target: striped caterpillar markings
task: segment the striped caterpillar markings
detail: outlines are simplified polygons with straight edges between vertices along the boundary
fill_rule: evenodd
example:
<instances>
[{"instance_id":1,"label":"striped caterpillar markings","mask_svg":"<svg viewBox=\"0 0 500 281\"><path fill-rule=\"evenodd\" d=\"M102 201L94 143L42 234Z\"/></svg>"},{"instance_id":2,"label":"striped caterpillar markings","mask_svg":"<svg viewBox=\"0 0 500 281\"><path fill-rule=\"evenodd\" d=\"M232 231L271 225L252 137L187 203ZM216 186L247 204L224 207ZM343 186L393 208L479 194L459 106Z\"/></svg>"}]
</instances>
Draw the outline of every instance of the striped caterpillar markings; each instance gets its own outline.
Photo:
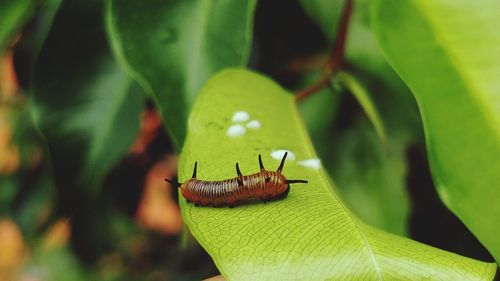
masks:
<instances>
[{"instance_id":1,"label":"striped caterpillar markings","mask_svg":"<svg viewBox=\"0 0 500 281\"><path fill-rule=\"evenodd\" d=\"M260 154L259 158L260 172L245 176L241 173L238 162L236 166L237 177L219 181L210 181L200 180L196 178L197 168L197 162L195 162L192 178L183 183L179 183L169 179L164 179L173 185L180 188L183 196L189 203L193 203L197 206L228 206L233 207L237 204L252 200L261 200L265 202L273 200L283 199L288 195L290 188L290 184L299 183L307 183L307 180L287 180L282 171L288 153L285 153L276 172L265 170Z\"/></svg>"}]
</instances>

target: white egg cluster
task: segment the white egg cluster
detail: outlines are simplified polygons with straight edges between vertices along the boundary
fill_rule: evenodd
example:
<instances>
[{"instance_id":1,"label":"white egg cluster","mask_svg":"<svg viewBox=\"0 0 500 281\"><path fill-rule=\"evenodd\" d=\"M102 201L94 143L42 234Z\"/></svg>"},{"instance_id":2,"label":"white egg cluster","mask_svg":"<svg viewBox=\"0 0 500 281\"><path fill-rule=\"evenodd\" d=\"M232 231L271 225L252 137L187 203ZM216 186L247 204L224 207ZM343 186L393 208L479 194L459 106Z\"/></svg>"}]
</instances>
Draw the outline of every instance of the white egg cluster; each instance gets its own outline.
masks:
<instances>
[{"instance_id":1,"label":"white egg cluster","mask_svg":"<svg viewBox=\"0 0 500 281\"><path fill-rule=\"evenodd\" d=\"M232 123L242 123L247 122L244 127L242 124L234 124L229 127L226 133L229 137L236 137L243 136L246 132L246 128L254 130L261 128L261 124L260 121L256 120L256 119L248 121L250 119L250 115L245 111L235 111L231 119Z\"/></svg>"},{"instance_id":2,"label":"white egg cluster","mask_svg":"<svg viewBox=\"0 0 500 281\"><path fill-rule=\"evenodd\" d=\"M233 123L227 130L226 135L230 137L238 137L242 136L247 132L247 128L251 130L256 130L261 128L261 122L255 119L249 121L250 117L249 112L243 111L235 111L231 119ZM286 149L278 149L270 152L271 157L277 160L281 160L286 152L288 161L294 161L296 158L295 154L291 151ZM297 162L298 165L309 168L313 169L317 169L321 168L321 160L317 158L309 159L302 160Z\"/></svg>"}]
</instances>

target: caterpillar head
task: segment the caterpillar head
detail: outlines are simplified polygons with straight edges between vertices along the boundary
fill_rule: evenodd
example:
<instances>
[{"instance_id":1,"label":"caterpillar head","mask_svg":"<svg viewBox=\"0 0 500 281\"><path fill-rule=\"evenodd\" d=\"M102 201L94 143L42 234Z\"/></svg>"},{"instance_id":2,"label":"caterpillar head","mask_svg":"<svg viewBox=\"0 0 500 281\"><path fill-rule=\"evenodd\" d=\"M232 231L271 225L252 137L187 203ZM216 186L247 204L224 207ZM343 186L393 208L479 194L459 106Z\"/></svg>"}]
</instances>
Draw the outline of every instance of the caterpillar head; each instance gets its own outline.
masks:
<instances>
[{"instance_id":1,"label":"caterpillar head","mask_svg":"<svg viewBox=\"0 0 500 281\"><path fill-rule=\"evenodd\" d=\"M283 184L288 184L301 183L308 183L308 181L306 180L288 180L283 176L279 177L279 179L283 181ZM276 169L276 173L281 175L288 152L285 152L285 153L277 170ZM263 165L262 162L261 156L259 153L259 163L261 171L263 171L265 170Z\"/></svg>"}]
</instances>

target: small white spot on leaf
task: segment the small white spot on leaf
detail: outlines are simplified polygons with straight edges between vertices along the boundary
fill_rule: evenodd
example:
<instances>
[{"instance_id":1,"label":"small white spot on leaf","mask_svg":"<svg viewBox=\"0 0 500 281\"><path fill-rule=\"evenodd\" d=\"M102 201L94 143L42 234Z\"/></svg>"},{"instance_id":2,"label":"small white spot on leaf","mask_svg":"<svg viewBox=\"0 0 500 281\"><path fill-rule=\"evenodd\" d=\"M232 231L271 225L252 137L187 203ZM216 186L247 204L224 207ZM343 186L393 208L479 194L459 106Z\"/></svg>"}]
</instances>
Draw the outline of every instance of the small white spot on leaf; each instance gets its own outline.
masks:
<instances>
[{"instance_id":1,"label":"small white spot on leaf","mask_svg":"<svg viewBox=\"0 0 500 281\"><path fill-rule=\"evenodd\" d=\"M288 152L287 159L288 160L294 160L296 159L295 155L292 151L288 150L280 149L282 150L277 150L273 151L270 153L271 157L277 160L281 160L286 152Z\"/></svg>"},{"instance_id":2,"label":"small white spot on leaf","mask_svg":"<svg viewBox=\"0 0 500 281\"><path fill-rule=\"evenodd\" d=\"M244 122L248 120L250 116L249 115L246 111L238 111L234 113L232 118L232 122Z\"/></svg>"},{"instance_id":3,"label":"small white spot on leaf","mask_svg":"<svg viewBox=\"0 0 500 281\"><path fill-rule=\"evenodd\" d=\"M245 127L244 127L241 125L231 125L233 126L229 127L226 134L231 137L236 137L244 135L246 131Z\"/></svg>"},{"instance_id":4,"label":"small white spot on leaf","mask_svg":"<svg viewBox=\"0 0 500 281\"><path fill-rule=\"evenodd\" d=\"M299 161L298 164L302 166L314 169L318 169L321 168L321 160L317 158L312 158L314 159L310 159Z\"/></svg>"},{"instance_id":5,"label":"small white spot on leaf","mask_svg":"<svg viewBox=\"0 0 500 281\"><path fill-rule=\"evenodd\" d=\"M250 129L259 129L261 127L261 123L257 120L252 120L246 124L246 127Z\"/></svg>"}]
</instances>

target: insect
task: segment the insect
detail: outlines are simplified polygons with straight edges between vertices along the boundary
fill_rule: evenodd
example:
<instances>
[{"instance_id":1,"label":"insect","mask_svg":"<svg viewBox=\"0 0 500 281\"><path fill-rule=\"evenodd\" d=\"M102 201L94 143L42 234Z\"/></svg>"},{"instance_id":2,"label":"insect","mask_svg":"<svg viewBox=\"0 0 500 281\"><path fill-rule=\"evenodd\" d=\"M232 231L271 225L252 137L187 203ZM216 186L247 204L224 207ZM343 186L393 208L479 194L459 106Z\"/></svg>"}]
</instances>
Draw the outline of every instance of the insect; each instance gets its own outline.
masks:
<instances>
[{"instance_id":1,"label":"insect","mask_svg":"<svg viewBox=\"0 0 500 281\"><path fill-rule=\"evenodd\" d=\"M193 174L191 178L182 184L169 179L164 179L173 185L180 188L183 196L189 203L193 203L197 206L226 206L233 207L240 203L252 200L261 200L265 202L273 200L283 199L287 196L290 190L290 184L299 183L307 183L307 180L289 180L281 173L288 153L285 153L276 172L265 170L261 155L259 155L260 172L245 176L241 172L237 162L236 167L237 177L219 181L210 181L200 180L196 178L197 168L197 162L195 162Z\"/></svg>"}]
</instances>

